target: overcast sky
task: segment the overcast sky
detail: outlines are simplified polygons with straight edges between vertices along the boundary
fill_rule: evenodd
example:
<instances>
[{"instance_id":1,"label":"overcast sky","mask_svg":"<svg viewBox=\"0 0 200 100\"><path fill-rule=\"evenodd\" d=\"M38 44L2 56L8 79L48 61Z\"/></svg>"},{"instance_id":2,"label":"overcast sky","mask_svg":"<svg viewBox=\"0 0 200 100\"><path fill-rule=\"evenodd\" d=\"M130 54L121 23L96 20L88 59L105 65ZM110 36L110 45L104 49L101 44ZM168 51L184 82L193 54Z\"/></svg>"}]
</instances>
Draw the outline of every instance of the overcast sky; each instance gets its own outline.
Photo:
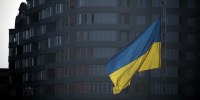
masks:
<instances>
[{"instance_id":1,"label":"overcast sky","mask_svg":"<svg viewBox=\"0 0 200 100\"><path fill-rule=\"evenodd\" d=\"M18 14L18 9L21 2L26 2L26 0L0 0L0 68L8 68L8 47L9 35L9 31L7 30L14 28L15 20L16 15Z\"/></svg>"}]
</instances>

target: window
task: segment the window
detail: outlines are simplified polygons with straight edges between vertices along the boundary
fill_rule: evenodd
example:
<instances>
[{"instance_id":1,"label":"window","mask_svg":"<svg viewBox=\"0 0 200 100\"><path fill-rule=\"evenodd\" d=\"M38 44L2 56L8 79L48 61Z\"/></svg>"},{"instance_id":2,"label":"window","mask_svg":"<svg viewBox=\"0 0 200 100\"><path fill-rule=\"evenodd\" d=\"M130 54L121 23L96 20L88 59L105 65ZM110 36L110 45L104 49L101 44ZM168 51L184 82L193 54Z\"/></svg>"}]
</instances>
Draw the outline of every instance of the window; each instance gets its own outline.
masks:
<instances>
[{"instance_id":1,"label":"window","mask_svg":"<svg viewBox=\"0 0 200 100\"><path fill-rule=\"evenodd\" d=\"M195 87L191 85L188 85L186 89L186 94L189 95L195 95L196 94Z\"/></svg>"},{"instance_id":2,"label":"window","mask_svg":"<svg viewBox=\"0 0 200 100\"><path fill-rule=\"evenodd\" d=\"M32 72L31 75L31 81L36 81L37 79L37 72Z\"/></svg>"},{"instance_id":3,"label":"window","mask_svg":"<svg viewBox=\"0 0 200 100\"><path fill-rule=\"evenodd\" d=\"M38 49L40 50L48 48L48 40L44 39L46 40L42 40L38 42Z\"/></svg>"},{"instance_id":4,"label":"window","mask_svg":"<svg viewBox=\"0 0 200 100\"><path fill-rule=\"evenodd\" d=\"M48 48L59 46L61 45L61 37L59 36L55 36L57 37L48 38Z\"/></svg>"},{"instance_id":5,"label":"window","mask_svg":"<svg viewBox=\"0 0 200 100\"><path fill-rule=\"evenodd\" d=\"M70 35L68 34L66 35L62 35L61 38L61 45L63 45L68 44L70 39Z\"/></svg>"},{"instance_id":6,"label":"window","mask_svg":"<svg viewBox=\"0 0 200 100\"><path fill-rule=\"evenodd\" d=\"M24 32L23 30L23 39L29 39L30 37L30 31L29 30L25 30Z\"/></svg>"},{"instance_id":7,"label":"window","mask_svg":"<svg viewBox=\"0 0 200 100\"><path fill-rule=\"evenodd\" d=\"M16 41L19 46L20 40L21 42L20 37L20 33L22 32L17 32L15 38L16 36Z\"/></svg>"},{"instance_id":8,"label":"window","mask_svg":"<svg viewBox=\"0 0 200 100\"><path fill-rule=\"evenodd\" d=\"M46 34L47 28L46 30L46 25L42 25L38 27L37 26L37 30L38 34L37 32L38 35L45 34Z\"/></svg>"},{"instance_id":9,"label":"window","mask_svg":"<svg viewBox=\"0 0 200 100\"><path fill-rule=\"evenodd\" d=\"M136 15L136 24L139 25L145 25L147 22L146 16L142 15L138 15L137 17Z\"/></svg>"},{"instance_id":10,"label":"window","mask_svg":"<svg viewBox=\"0 0 200 100\"><path fill-rule=\"evenodd\" d=\"M166 37L166 42L179 42L179 33L177 32L167 32Z\"/></svg>"},{"instance_id":11,"label":"window","mask_svg":"<svg viewBox=\"0 0 200 100\"><path fill-rule=\"evenodd\" d=\"M14 79L13 80L13 75L9 75L9 84L12 84ZM6 78L7 78L7 77L6 76Z\"/></svg>"},{"instance_id":12,"label":"window","mask_svg":"<svg viewBox=\"0 0 200 100\"><path fill-rule=\"evenodd\" d=\"M117 48L77 48L76 51L76 58L79 59L95 58L109 58L113 56L115 56L113 55L117 52Z\"/></svg>"},{"instance_id":13,"label":"window","mask_svg":"<svg viewBox=\"0 0 200 100\"><path fill-rule=\"evenodd\" d=\"M117 0L78 0L78 6L81 7L94 6L117 6L118 2Z\"/></svg>"},{"instance_id":14,"label":"window","mask_svg":"<svg viewBox=\"0 0 200 100\"><path fill-rule=\"evenodd\" d=\"M70 76L70 68L67 66L63 67L57 68L55 70L55 78L61 79L59 78L65 78Z\"/></svg>"},{"instance_id":15,"label":"window","mask_svg":"<svg viewBox=\"0 0 200 100\"><path fill-rule=\"evenodd\" d=\"M68 21L67 19L68 25L68 26L72 26L75 25L76 22L75 17L76 16L68 16ZM80 19L78 24L82 24L82 20L81 22ZM80 16L79 18L81 18Z\"/></svg>"},{"instance_id":16,"label":"window","mask_svg":"<svg viewBox=\"0 0 200 100\"><path fill-rule=\"evenodd\" d=\"M45 17L49 17L53 15L53 12L52 7L49 7L45 9L46 15L45 13Z\"/></svg>"},{"instance_id":17,"label":"window","mask_svg":"<svg viewBox=\"0 0 200 100\"><path fill-rule=\"evenodd\" d=\"M104 70L104 65L77 65L76 68L76 76L102 76L106 75L105 68Z\"/></svg>"},{"instance_id":18,"label":"window","mask_svg":"<svg viewBox=\"0 0 200 100\"><path fill-rule=\"evenodd\" d=\"M142 77L146 76L145 72L139 72L136 74L134 74L138 77Z\"/></svg>"},{"instance_id":19,"label":"window","mask_svg":"<svg viewBox=\"0 0 200 100\"><path fill-rule=\"evenodd\" d=\"M129 14L123 13L125 14L120 14L120 23L123 24L129 24L130 20L129 18Z\"/></svg>"},{"instance_id":20,"label":"window","mask_svg":"<svg viewBox=\"0 0 200 100\"><path fill-rule=\"evenodd\" d=\"M55 12L56 14L63 13L64 8L64 4L62 3L58 3L60 4L56 4L56 8Z\"/></svg>"},{"instance_id":21,"label":"window","mask_svg":"<svg viewBox=\"0 0 200 100\"><path fill-rule=\"evenodd\" d=\"M120 40L118 40L124 42L128 41L128 34L130 34L126 31L122 31L121 33L120 31L120 37L119 35Z\"/></svg>"},{"instance_id":22,"label":"window","mask_svg":"<svg viewBox=\"0 0 200 100\"><path fill-rule=\"evenodd\" d=\"M30 24L30 17L28 15L26 18L26 24Z\"/></svg>"},{"instance_id":23,"label":"window","mask_svg":"<svg viewBox=\"0 0 200 100\"><path fill-rule=\"evenodd\" d=\"M169 8L179 8L180 5L178 4L180 4L179 1L180 0L166 0L166 7ZM152 7L162 7L161 1L163 0L152 0Z\"/></svg>"},{"instance_id":24,"label":"window","mask_svg":"<svg viewBox=\"0 0 200 100\"><path fill-rule=\"evenodd\" d=\"M60 19L56 21L56 30L59 30L64 29L65 24L64 23L65 20L64 19Z\"/></svg>"},{"instance_id":25,"label":"window","mask_svg":"<svg viewBox=\"0 0 200 100\"><path fill-rule=\"evenodd\" d=\"M22 46L19 46L15 47L15 55L19 55L23 53L22 50L23 50Z\"/></svg>"},{"instance_id":26,"label":"window","mask_svg":"<svg viewBox=\"0 0 200 100\"><path fill-rule=\"evenodd\" d=\"M15 69L19 69L20 67L21 60L16 60L15 63Z\"/></svg>"},{"instance_id":27,"label":"window","mask_svg":"<svg viewBox=\"0 0 200 100\"><path fill-rule=\"evenodd\" d=\"M166 66L165 68L157 69L152 70L151 73L151 77L163 77L161 76L170 77L174 77L174 78L179 76L179 72L178 67L174 66L168 66L170 67Z\"/></svg>"},{"instance_id":28,"label":"window","mask_svg":"<svg viewBox=\"0 0 200 100\"><path fill-rule=\"evenodd\" d=\"M22 68L30 67L34 65L34 58L30 57L31 58L24 58L22 61Z\"/></svg>"},{"instance_id":29,"label":"window","mask_svg":"<svg viewBox=\"0 0 200 100\"><path fill-rule=\"evenodd\" d=\"M187 8L190 9L195 9L196 7L196 0L187 0Z\"/></svg>"},{"instance_id":30,"label":"window","mask_svg":"<svg viewBox=\"0 0 200 100\"><path fill-rule=\"evenodd\" d=\"M36 71L37 78L35 79L40 80L46 80L47 78L47 71L45 70L41 70L37 72Z\"/></svg>"},{"instance_id":31,"label":"window","mask_svg":"<svg viewBox=\"0 0 200 100\"><path fill-rule=\"evenodd\" d=\"M164 91L164 85L162 84L152 84L151 87L151 93L154 94L162 94Z\"/></svg>"},{"instance_id":32,"label":"window","mask_svg":"<svg viewBox=\"0 0 200 100\"><path fill-rule=\"evenodd\" d=\"M25 82L30 81L30 74L26 72L27 73L23 73L22 76L22 82Z\"/></svg>"},{"instance_id":33,"label":"window","mask_svg":"<svg viewBox=\"0 0 200 100\"><path fill-rule=\"evenodd\" d=\"M49 34L56 33L56 21L52 22L50 22L46 24L46 33L51 33Z\"/></svg>"},{"instance_id":34,"label":"window","mask_svg":"<svg viewBox=\"0 0 200 100\"><path fill-rule=\"evenodd\" d=\"M116 33L115 31L108 31L104 30L106 31L90 31L90 32L89 36L90 40L95 41L100 41L105 40L109 41L116 40L116 36L117 38ZM112 38L109 38L110 37Z\"/></svg>"},{"instance_id":35,"label":"window","mask_svg":"<svg viewBox=\"0 0 200 100\"><path fill-rule=\"evenodd\" d=\"M27 66L27 64L26 59L23 59L22 62L22 68L28 67Z\"/></svg>"},{"instance_id":36,"label":"window","mask_svg":"<svg viewBox=\"0 0 200 100\"><path fill-rule=\"evenodd\" d=\"M158 68L160 69L155 69L150 71L151 73L151 77L162 77L163 75L164 69L162 68L163 69Z\"/></svg>"},{"instance_id":37,"label":"window","mask_svg":"<svg viewBox=\"0 0 200 100\"><path fill-rule=\"evenodd\" d=\"M107 30L90 30L88 31L80 31L76 33L76 41L117 41L117 31Z\"/></svg>"},{"instance_id":38,"label":"window","mask_svg":"<svg viewBox=\"0 0 200 100\"><path fill-rule=\"evenodd\" d=\"M187 34L186 41L188 43L195 43L197 41L195 35L196 34Z\"/></svg>"},{"instance_id":39,"label":"window","mask_svg":"<svg viewBox=\"0 0 200 100\"><path fill-rule=\"evenodd\" d=\"M179 58L179 54L178 49L166 49L165 53L166 51L165 57L166 55L165 59L170 60L178 60Z\"/></svg>"},{"instance_id":40,"label":"window","mask_svg":"<svg viewBox=\"0 0 200 100\"><path fill-rule=\"evenodd\" d=\"M121 1L119 3L121 7L129 7L130 4L130 0L118 0L118 1ZM116 0L117 1L117 0Z\"/></svg>"},{"instance_id":41,"label":"window","mask_svg":"<svg viewBox=\"0 0 200 100\"><path fill-rule=\"evenodd\" d=\"M146 88L145 84L137 84L136 87L136 93L140 94L144 94L142 93L146 92Z\"/></svg>"},{"instance_id":42,"label":"window","mask_svg":"<svg viewBox=\"0 0 200 100\"><path fill-rule=\"evenodd\" d=\"M30 38L34 36L34 28L30 28Z\"/></svg>"},{"instance_id":43,"label":"window","mask_svg":"<svg viewBox=\"0 0 200 100\"><path fill-rule=\"evenodd\" d=\"M167 22L166 20L166 25L179 25L179 16L177 15L168 15L166 16Z\"/></svg>"},{"instance_id":44,"label":"window","mask_svg":"<svg viewBox=\"0 0 200 100\"><path fill-rule=\"evenodd\" d=\"M94 49L92 48L77 48L76 51L76 58L79 59L92 58L94 58Z\"/></svg>"},{"instance_id":45,"label":"window","mask_svg":"<svg viewBox=\"0 0 200 100\"><path fill-rule=\"evenodd\" d=\"M117 16L119 16L115 13L92 13L94 14L90 13L87 13L83 14L79 14L78 17L78 24L116 24L117 22Z\"/></svg>"},{"instance_id":46,"label":"window","mask_svg":"<svg viewBox=\"0 0 200 100\"><path fill-rule=\"evenodd\" d=\"M115 55L113 54L116 54L117 50L116 48L115 48L94 48L94 58L109 58Z\"/></svg>"},{"instance_id":47,"label":"window","mask_svg":"<svg viewBox=\"0 0 200 100\"><path fill-rule=\"evenodd\" d=\"M31 2L29 1L27 1L27 9L31 8Z\"/></svg>"},{"instance_id":48,"label":"window","mask_svg":"<svg viewBox=\"0 0 200 100\"><path fill-rule=\"evenodd\" d=\"M179 76L179 72L178 67L174 66L170 66L172 67L167 67L165 68L165 72L164 73L166 77L178 77Z\"/></svg>"},{"instance_id":49,"label":"window","mask_svg":"<svg viewBox=\"0 0 200 100\"><path fill-rule=\"evenodd\" d=\"M11 90L11 96L16 96L16 92L17 94L16 89L16 88L12 89Z\"/></svg>"},{"instance_id":50,"label":"window","mask_svg":"<svg viewBox=\"0 0 200 100\"><path fill-rule=\"evenodd\" d=\"M170 83L172 84L165 84L165 93L168 94L178 94L178 88L179 90L178 85L179 84L174 84Z\"/></svg>"},{"instance_id":51,"label":"window","mask_svg":"<svg viewBox=\"0 0 200 100\"><path fill-rule=\"evenodd\" d=\"M9 35L9 42L15 42L15 35Z\"/></svg>"},{"instance_id":52,"label":"window","mask_svg":"<svg viewBox=\"0 0 200 100\"><path fill-rule=\"evenodd\" d=\"M35 7L35 0L32 0L31 5L31 7Z\"/></svg>"},{"instance_id":53,"label":"window","mask_svg":"<svg viewBox=\"0 0 200 100\"><path fill-rule=\"evenodd\" d=\"M112 86L113 88L112 83L108 82L79 82L81 83L76 83L75 92L78 93L112 93Z\"/></svg>"},{"instance_id":54,"label":"window","mask_svg":"<svg viewBox=\"0 0 200 100\"><path fill-rule=\"evenodd\" d=\"M167 0L166 2L166 6L169 8L179 8L179 3L180 5L179 0Z\"/></svg>"},{"instance_id":55,"label":"window","mask_svg":"<svg viewBox=\"0 0 200 100\"><path fill-rule=\"evenodd\" d=\"M14 56L14 48L9 48L9 56Z\"/></svg>"},{"instance_id":56,"label":"window","mask_svg":"<svg viewBox=\"0 0 200 100\"><path fill-rule=\"evenodd\" d=\"M23 53L28 53L32 52L32 43L28 44L23 45Z\"/></svg>"},{"instance_id":57,"label":"window","mask_svg":"<svg viewBox=\"0 0 200 100\"><path fill-rule=\"evenodd\" d=\"M152 0L152 7L161 7L162 5L161 4L161 0Z\"/></svg>"},{"instance_id":58,"label":"window","mask_svg":"<svg viewBox=\"0 0 200 100\"><path fill-rule=\"evenodd\" d=\"M35 60L36 58L35 62L36 60L37 65L42 65L48 63L55 63L56 59L55 61L56 55L55 53L50 53L52 54L48 54L40 55L34 58Z\"/></svg>"},{"instance_id":59,"label":"window","mask_svg":"<svg viewBox=\"0 0 200 100\"><path fill-rule=\"evenodd\" d=\"M45 94L46 86L39 86L35 88L35 94L36 96L43 95Z\"/></svg>"},{"instance_id":60,"label":"window","mask_svg":"<svg viewBox=\"0 0 200 100\"><path fill-rule=\"evenodd\" d=\"M37 57L37 65L41 65L45 64L45 55L41 55Z\"/></svg>"},{"instance_id":61,"label":"window","mask_svg":"<svg viewBox=\"0 0 200 100\"><path fill-rule=\"evenodd\" d=\"M39 13L39 18L40 20L51 16L53 15L53 12L52 7L47 7L49 8L42 9Z\"/></svg>"},{"instance_id":62,"label":"window","mask_svg":"<svg viewBox=\"0 0 200 100\"><path fill-rule=\"evenodd\" d=\"M75 8L77 4L77 0L68 0L68 9L74 9Z\"/></svg>"},{"instance_id":63,"label":"window","mask_svg":"<svg viewBox=\"0 0 200 100\"><path fill-rule=\"evenodd\" d=\"M70 55L70 50L68 49L64 50L63 50L56 52L56 62L62 62L67 61L71 58Z\"/></svg>"},{"instance_id":64,"label":"window","mask_svg":"<svg viewBox=\"0 0 200 100\"><path fill-rule=\"evenodd\" d=\"M70 90L70 85L68 84L56 84L55 87L55 94L68 94Z\"/></svg>"},{"instance_id":65,"label":"window","mask_svg":"<svg viewBox=\"0 0 200 100\"><path fill-rule=\"evenodd\" d=\"M24 88L23 89L23 96L30 96L34 95L34 88L32 87L26 87Z\"/></svg>"},{"instance_id":66,"label":"window","mask_svg":"<svg viewBox=\"0 0 200 100\"><path fill-rule=\"evenodd\" d=\"M79 22L78 20L79 24L93 24L94 22L94 14L79 14Z\"/></svg>"},{"instance_id":67,"label":"window","mask_svg":"<svg viewBox=\"0 0 200 100\"><path fill-rule=\"evenodd\" d=\"M185 74L186 78L194 78L196 75L196 73L194 69L190 68L186 69L185 70Z\"/></svg>"},{"instance_id":68,"label":"window","mask_svg":"<svg viewBox=\"0 0 200 100\"><path fill-rule=\"evenodd\" d=\"M147 5L147 0L137 0L136 8L137 7L146 7Z\"/></svg>"},{"instance_id":69,"label":"window","mask_svg":"<svg viewBox=\"0 0 200 100\"><path fill-rule=\"evenodd\" d=\"M191 60L195 60L195 52L193 51L186 51L185 59L191 61Z\"/></svg>"},{"instance_id":70,"label":"window","mask_svg":"<svg viewBox=\"0 0 200 100\"><path fill-rule=\"evenodd\" d=\"M195 26L197 21L196 22L196 18L194 17L188 17L187 20L187 25L190 26Z\"/></svg>"},{"instance_id":71,"label":"window","mask_svg":"<svg viewBox=\"0 0 200 100\"><path fill-rule=\"evenodd\" d=\"M45 2L45 0L39 0L39 5L46 3Z\"/></svg>"}]
</instances>

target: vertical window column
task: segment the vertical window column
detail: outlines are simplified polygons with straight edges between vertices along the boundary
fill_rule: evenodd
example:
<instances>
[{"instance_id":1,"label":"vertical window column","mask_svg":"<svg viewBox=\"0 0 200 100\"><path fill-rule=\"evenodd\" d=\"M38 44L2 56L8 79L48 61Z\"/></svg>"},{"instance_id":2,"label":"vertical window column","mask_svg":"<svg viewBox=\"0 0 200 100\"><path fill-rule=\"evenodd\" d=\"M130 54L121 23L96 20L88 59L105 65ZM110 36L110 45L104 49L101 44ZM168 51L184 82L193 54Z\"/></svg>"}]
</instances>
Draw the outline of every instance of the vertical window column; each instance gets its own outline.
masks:
<instances>
[{"instance_id":1,"label":"vertical window column","mask_svg":"<svg viewBox=\"0 0 200 100\"><path fill-rule=\"evenodd\" d=\"M64 4L62 3L58 3L60 4L56 4L56 8L55 12L56 14L63 13L64 9Z\"/></svg>"}]
</instances>

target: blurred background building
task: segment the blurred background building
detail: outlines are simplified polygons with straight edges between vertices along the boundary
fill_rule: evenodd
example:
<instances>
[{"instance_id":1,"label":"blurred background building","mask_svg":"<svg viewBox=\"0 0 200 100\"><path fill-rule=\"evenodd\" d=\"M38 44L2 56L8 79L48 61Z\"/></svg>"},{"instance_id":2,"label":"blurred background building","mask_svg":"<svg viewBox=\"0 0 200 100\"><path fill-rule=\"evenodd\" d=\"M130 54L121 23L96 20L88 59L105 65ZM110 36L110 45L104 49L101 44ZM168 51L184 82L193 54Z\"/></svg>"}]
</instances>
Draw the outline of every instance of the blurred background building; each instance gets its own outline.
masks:
<instances>
[{"instance_id":1,"label":"blurred background building","mask_svg":"<svg viewBox=\"0 0 200 100\"><path fill-rule=\"evenodd\" d=\"M199 74L198 70L199 64L199 47L198 43L200 38L199 29L200 20L199 17L199 0L166 0L167 13L166 18L167 19L166 26L167 30L166 39L166 56L164 56L166 62L164 67L157 69L135 74L132 81L131 86L118 95L112 95L112 84L108 76L105 72L104 67L107 61L130 41L134 39L150 25L158 16L162 15L162 9L161 0L27 0L27 3L21 3L19 9L19 13L16 17L15 28L9 30L9 67L10 93L11 97L23 100L177 100L192 99L200 94L199 85Z\"/></svg>"},{"instance_id":2,"label":"blurred background building","mask_svg":"<svg viewBox=\"0 0 200 100\"><path fill-rule=\"evenodd\" d=\"M5 98L8 98L9 94L8 86L10 85L8 85L9 81L9 77L8 72L9 70L8 69L0 68L0 96L2 100L8 100Z\"/></svg>"}]
</instances>

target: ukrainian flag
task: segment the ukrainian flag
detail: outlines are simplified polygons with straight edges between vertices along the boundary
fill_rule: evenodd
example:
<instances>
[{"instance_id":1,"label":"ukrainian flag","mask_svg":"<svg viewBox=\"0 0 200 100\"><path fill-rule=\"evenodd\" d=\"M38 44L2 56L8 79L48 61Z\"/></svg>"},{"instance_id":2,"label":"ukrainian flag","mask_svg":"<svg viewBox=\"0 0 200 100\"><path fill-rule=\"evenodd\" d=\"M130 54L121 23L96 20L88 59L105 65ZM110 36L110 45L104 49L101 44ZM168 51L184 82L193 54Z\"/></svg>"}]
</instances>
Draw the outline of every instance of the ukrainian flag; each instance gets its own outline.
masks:
<instances>
[{"instance_id":1,"label":"ukrainian flag","mask_svg":"<svg viewBox=\"0 0 200 100\"><path fill-rule=\"evenodd\" d=\"M161 31L160 27L161 19L159 16L153 23L146 31L140 34L141 35L129 44L122 50L113 57L111 59L107 64L106 66L106 70L109 75L110 78L114 85L113 89L113 93L116 94L120 93L123 89L130 85L131 78L133 77L134 73L152 69L159 68L161 65Z\"/></svg>"}]
</instances>

